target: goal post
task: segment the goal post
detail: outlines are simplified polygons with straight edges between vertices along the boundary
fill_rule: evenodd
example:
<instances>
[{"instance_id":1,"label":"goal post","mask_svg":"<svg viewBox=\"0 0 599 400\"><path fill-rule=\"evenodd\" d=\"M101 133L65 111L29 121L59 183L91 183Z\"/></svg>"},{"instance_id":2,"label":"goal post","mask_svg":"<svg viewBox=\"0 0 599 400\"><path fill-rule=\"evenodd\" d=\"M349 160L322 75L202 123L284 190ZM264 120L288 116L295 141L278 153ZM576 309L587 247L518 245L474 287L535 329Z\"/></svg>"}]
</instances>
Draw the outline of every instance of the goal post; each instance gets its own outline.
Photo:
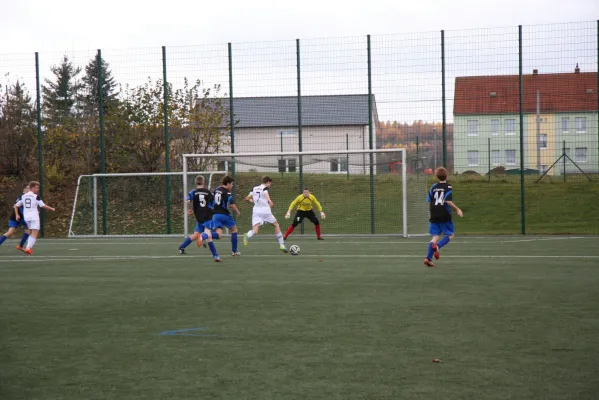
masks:
<instances>
[{"instance_id":1,"label":"goal post","mask_svg":"<svg viewBox=\"0 0 599 400\"><path fill-rule=\"evenodd\" d=\"M426 233L427 208L425 202L428 177L420 174L409 174L407 149L397 149L316 151L201 154L182 154L184 181L183 193L188 193L194 174L188 171L188 166L201 160L204 165L214 168L227 163L235 173L234 194L242 215L236 220L241 232L251 228L252 204L242 202L253 186L259 184L262 176L267 175L273 179L271 194L274 203L273 212L284 229L287 223L283 218L292 201L300 195L306 186L319 200L327 216L322 225L323 234L345 236L393 235L406 237ZM305 219L301 233L313 234L312 224ZM187 233L192 228L184 211L182 215ZM267 232L272 228L265 227Z\"/></svg>"},{"instance_id":2,"label":"goal post","mask_svg":"<svg viewBox=\"0 0 599 400\"><path fill-rule=\"evenodd\" d=\"M90 238L95 237L158 237L183 236L186 232L184 222L179 217L186 208L186 195L182 188L188 184L184 180L187 176L182 172L153 172L149 173L114 173L83 175L78 177L68 232L68 237ZM220 170L188 172L194 176L203 175L209 188L213 188L228 172L228 164L224 163L224 169ZM174 200L171 204L171 215L176 216L173 220L172 234L167 233L167 197L166 186L167 176L176 176L180 179L170 179L170 191ZM106 198L103 197L102 180L104 180ZM107 227L105 235L103 229L104 221ZM102 219L106 214L106 221ZM184 198L182 202L177 200Z\"/></svg>"}]
</instances>

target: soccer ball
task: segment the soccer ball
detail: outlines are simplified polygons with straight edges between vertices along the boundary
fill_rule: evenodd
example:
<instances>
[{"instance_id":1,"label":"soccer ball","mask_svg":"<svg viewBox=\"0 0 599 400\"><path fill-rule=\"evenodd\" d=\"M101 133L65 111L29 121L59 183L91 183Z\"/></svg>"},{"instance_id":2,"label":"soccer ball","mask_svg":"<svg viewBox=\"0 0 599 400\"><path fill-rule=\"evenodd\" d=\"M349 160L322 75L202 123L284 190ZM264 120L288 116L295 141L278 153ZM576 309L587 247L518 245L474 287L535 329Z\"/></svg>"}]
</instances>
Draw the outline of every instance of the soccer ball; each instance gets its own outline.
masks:
<instances>
[{"instance_id":1,"label":"soccer ball","mask_svg":"<svg viewBox=\"0 0 599 400\"><path fill-rule=\"evenodd\" d=\"M300 247L297 245L292 245L289 250L290 254L294 256L295 256L299 255L300 251Z\"/></svg>"}]
</instances>

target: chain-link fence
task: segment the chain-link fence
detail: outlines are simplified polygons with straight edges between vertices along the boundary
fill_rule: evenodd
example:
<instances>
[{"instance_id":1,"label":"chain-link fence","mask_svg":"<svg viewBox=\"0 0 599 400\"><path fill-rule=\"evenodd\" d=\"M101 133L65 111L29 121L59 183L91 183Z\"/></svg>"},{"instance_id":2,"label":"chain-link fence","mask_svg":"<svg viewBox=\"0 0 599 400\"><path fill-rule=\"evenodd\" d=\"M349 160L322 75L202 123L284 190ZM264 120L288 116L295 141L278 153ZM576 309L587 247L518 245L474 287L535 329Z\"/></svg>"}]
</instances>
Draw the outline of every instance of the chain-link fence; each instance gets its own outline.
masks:
<instances>
[{"instance_id":1,"label":"chain-link fence","mask_svg":"<svg viewBox=\"0 0 599 400\"><path fill-rule=\"evenodd\" d=\"M432 171L442 164L450 171L456 198L468 216L458 225L464 233L599 233L598 224L590 222L599 183L599 21L561 24L405 34L193 46L29 54L0 54L0 130L1 206L8 210L18 191L16 180L39 179L46 199L55 200L68 210L77 176L82 174L172 171L181 171L181 154L360 150L406 147L409 178L425 186L433 182ZM163 214L155 217L164 221L163 233L171 233L170 197L179 195L168 178L159 192L167 197ZM296 159L279 159L279 173L301 173L303 167ZM340 159L331 159L327 174L349 174L350 167ZM59 215L51 217L54 234L66 228ZM395 174L402 166L390 164L375 173ZM194 169L223 167L196 165ZM101 179L102 190L110 190Z\"/></svg>"}]
</instances>

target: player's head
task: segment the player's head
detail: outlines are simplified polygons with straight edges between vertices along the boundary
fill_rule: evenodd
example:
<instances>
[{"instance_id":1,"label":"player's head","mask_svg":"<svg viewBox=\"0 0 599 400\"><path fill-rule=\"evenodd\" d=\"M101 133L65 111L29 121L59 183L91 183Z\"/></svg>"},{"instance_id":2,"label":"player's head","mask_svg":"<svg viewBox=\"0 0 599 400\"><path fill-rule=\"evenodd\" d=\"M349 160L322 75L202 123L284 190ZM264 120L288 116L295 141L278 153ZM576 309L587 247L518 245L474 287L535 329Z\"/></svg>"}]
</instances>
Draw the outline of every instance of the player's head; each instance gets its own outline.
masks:
<instances>
[{"instance_id":1,"label":"player's head","mask_svg":"<svg viewBox=\"0 0 599 400\"><path fill-rule=\"evenodd\" d=\"M263 176L262 179L262 183L267 187L271 187L273 182L273 181L270 177L266 176Z\"/></svg>"},{"instance_id":2,"label":"player's head","mask_svg":"<svg viewBox=\"0 0 599 400\"><path fill-rule=\"evenodd\" d=\"M195 184L199 187L204 185L204 177L201 175L197 175L195 179Z\"/></svg>"},{"instance_id":3,"label":"player's head","mask_svg":"<svg viewBox=\"0 0 599 400\"><path fill-rule=\"evenodd\" d=\"M435 170L435 175L440 182L445 181L447 180L448 174L447 170L443 167L440 167Z\"/></svg>"},{"instance_id":4,"label":"player's head","mask_svg":"<svg viewBox=\"0 0 599 400\"><path fill-rule=\"evenodd\" d=\"M29 187L29 183L26 183L22 185L22 190L23 194L24 194L30 191Z\"/></svg>"},{"instance_id":5,"label":"player's head","mask_svg":"<svg viewBox=\"0 0 599 400\"><path fill-rule=\"evenodd\" d=\"M305 187L303 190L303 194L305 198L308 198L310 194L310 192L309 188Z\"/></svg>"},{"instance_id":6,"label":"player's head","mask_svg":"<svg viewBox=\"0 0 599 400\"><path fill-rule=\"evenodd\" d=\"M231 189L233 186L234 178L228 175L223 178L221 183L224 188Z\"/></svg>"},{"instance_id":7,"label":"player's head","mask_svg":"<svg viewBox=\"0 0 599 400\"><path fill-rule=\"evenodd\" d=\"M31 191L36 194L39 192L40 183L36 181L33 181L29 183L29 187L30 191Z\"/></svg>"}]
</instances>

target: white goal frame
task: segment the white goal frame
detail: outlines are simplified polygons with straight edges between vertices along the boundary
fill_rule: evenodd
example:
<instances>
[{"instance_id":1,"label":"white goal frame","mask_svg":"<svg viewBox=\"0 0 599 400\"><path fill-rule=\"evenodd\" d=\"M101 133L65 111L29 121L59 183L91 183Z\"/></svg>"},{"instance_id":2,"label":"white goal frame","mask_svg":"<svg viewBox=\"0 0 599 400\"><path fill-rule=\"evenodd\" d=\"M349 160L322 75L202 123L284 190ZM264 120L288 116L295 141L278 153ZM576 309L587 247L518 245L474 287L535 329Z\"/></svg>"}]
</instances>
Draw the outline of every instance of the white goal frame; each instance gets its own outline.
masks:
<instances>
[{"instance_id":1,"label":"white goal frame","mask_svg":"<svg viewBox=\"0 0 599 400\"><path fill-rule=\"evenodd\" d=\"M193 158L206 158L210 159L223 158L229 158L234 159L237 157L266 157L270 156L275 157L298 156L297 157L313 155L351 155L360 154L367 155L372 154L401 153L401 160L402 164L401 168L402 184L402 220L403 224L401 236L408 238L407 185L407 152L405 148L396 148L392 149L379 149L347 150L315 151L291 152L268 152L234 153L191 154L182 154L184 196L188 191L186 175L194 173L188 171L188 159ZM184 212L184 226L187 233L188 217L186 210Z\"/></svg>"},{"instance_id":2,"label":"white goal frame","mask_svg":"<svg viewBox=\"0 0 599 400\"><path fill-rule=\"evenodd\" d=\"M207 188L211 187L213 175L226 175L228 172L228 163L225 163L225 170L217 171L196 171L184 173L185 172L162 172L140 173L114 173L96 174L80 175L78 179L73 203L73 207L69 227L68 238L85 238L112 237L116 238L121 237L178 237L187 235L187 230L181 233L173 234L163 234L107 235L98 234L98 178L107 177L111 178L118 177L167 176L177 176L183 178L184 194L184 203L183 201L184 210L187 210L186 202L187 190L187 183L185 180L187 174L202 175L209 175ZM94 210L93 215L94 235L77 235L72 231L76 211L78 196L82 178L93 178L93 206ZM184 222L185 229L187 229L187 221ZM187 218L187 213L184 214Z\"/></svg>"}]
</instances>

